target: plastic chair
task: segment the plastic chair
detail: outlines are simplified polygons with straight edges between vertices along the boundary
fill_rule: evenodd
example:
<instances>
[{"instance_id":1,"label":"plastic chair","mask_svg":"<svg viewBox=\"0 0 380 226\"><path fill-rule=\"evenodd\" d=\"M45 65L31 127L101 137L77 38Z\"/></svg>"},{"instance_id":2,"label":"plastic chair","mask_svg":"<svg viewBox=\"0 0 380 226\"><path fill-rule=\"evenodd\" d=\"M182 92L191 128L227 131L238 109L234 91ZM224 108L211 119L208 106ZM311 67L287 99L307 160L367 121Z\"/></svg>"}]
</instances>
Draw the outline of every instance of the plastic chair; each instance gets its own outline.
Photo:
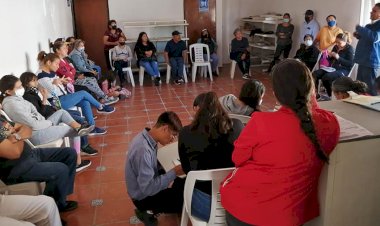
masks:
<instances>
[{"instance_id":1,"label":"plastic chair","mask_svg":"<svg viewBox=\"0 0 380 226\"><path fill-rule=\"evenodd\" d=\"M357 81L357 77L358 65L357 63L354 63L353 67L351 68L350 72L347 76L351 78L351 79L355 81L356 79Z\"/></svg>"},{"instance_id":2,"label":"plastic chair","mask_svg":"<svg viewBox=\"0 0 380 226\"><path fill-rule=\"evenodd\" d=\"M171 75L171 68L170 64L167 64L167 68L166 79L166 83L169 84ZM185 83L188 83L186 70L186 66L184 64L183 70L183 74Z\"/></svg>"},{"instance_id":3,"label":"plastic chair","mask_svg":"<svg viewBox=\"0 0 380 226\"><path fill-rule=\"evenodd\" d=\"M184 189L184 203L182 213L181 226L188 226L188 220L190 220L193 226L219 225L226 225L225 218L225 211L220 202L220 196L219 189L221 181L230 173L236 168L226 168L222 169L218 169L197 171L190 171L187 175L185 184ZM212 181L211 209L210 215L209 222L202 221L199 219L191 215L191 206L192 198L195 182L200 180L201 181Z\"/></svg>"},{"instance_id":4,"label":"plastic chair","mask_svg":"<svg viewBox=\"0 0 380 226\"><path fill-rule=\"evenodd\" d=\"M210 53L208 45L200 43L198 43L190 45L189 49L191 62L192 62L192 82L195 82L195 79L198 65L199 66L203 68L203 67L207 66L209 74L210 74L210 80L213 81L211 66L210 59ZM204 53L204 49L206 49L206 54ZM203 76L203 71L202 69L201 75ZM204 59L204 55L206 55L206 59Z\"/></svg>"},{"instance_id":5,"label":"plastic chair","mask_svg":"<svg viewBox=\"0 0 380 226\"><path fill-rule=\"evenodd\" d=\"M251 118L251 117L244 115L233 114L229 114L229 117L232 118L240 120L245 126L249 121Z\"/></svg>"},{"instance_id":6,"label":"plastic chair","mask_svg":"<svg viewBox=\"0 0 380 226\"><path fill-rule=\"evenodd\" d=\"M131 83L132 87L135 87L135 84L132 71L131 66L126 67L122 68L122 71L127 73L129 80ZM114 50L112 49L110 50L109 51L109 61L111 65L112 71L116 70L115 69L114 65L114 61L112 59L112 55L114 52ZM142 86L141 80L140 82L140 86Z\"/></svg>"},{"instance_id":7,"label":"plastic chair","mask_svg":"<svg viewBox=\"0 0 380 226\"><path fill-rule=\"evenodd\" d=\"M232 80L234 77L234 75L237 62L235 60L231 60L231 61L230 76ZM231 53L231 45L229 45L229 53Z\"/></svg>"}]
</instances>

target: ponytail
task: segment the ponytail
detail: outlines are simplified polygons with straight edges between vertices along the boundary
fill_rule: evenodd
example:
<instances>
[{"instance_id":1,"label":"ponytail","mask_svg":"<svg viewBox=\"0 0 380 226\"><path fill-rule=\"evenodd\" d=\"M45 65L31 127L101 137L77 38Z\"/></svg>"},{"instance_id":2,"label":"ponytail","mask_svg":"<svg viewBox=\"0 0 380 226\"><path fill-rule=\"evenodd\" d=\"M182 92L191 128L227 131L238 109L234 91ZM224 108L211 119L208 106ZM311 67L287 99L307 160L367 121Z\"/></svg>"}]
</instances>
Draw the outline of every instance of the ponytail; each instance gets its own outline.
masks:
<instances>
[{"instance_id":1,"label":"ponytail","mask_svg":"<svg viewBox=\"0 0 380 226\"><path fill-rule=\"evenodd\" d=\"M342 32L344 33L339 33L336 37L336 38L341 40L350 44L352 41L351 35L350 32L346 31Z\"/></svg>"},{"instance_id":2,"label":"ponytail","mask_svg":"<svg viewBox=\"0 0 380 226\"><path fill-rule=\"evenodd\" d=\"M15 86L17 81L19 80L16 76L12 75L4 75L0 80L0 93L1 91L0 99L0 103L2 103L5 98L6 97L8 96L6 92L7 90L11 90L14 89Z\"/></svg>"},{"instance_id":3,"label":"ponytail","mask_svg":"<svg viewBox=\"0 0 380 226\"><path fill-rule=\"evenodd\" d=\"M43 64L46 64L48 61L52 62L57 59L59 59L59 58L56 54L50 53L46 53L45 51L41 51L41 53L40 51L37 57L37 60Z\"/></svg>"}]
</instances>

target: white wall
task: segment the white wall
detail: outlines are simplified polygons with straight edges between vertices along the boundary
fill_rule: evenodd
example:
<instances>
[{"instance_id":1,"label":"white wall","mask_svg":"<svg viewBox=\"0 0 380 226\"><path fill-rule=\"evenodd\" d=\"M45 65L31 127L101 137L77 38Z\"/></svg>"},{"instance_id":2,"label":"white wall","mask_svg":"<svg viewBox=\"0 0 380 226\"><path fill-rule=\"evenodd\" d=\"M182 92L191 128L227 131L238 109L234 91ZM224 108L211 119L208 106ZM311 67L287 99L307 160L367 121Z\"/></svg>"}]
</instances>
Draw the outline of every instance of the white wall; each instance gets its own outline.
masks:
<instances>
[{"instance_id":1,"label":"white wall","mask_svg":"<svg viewBox=\"0 0 380 226\"><path fill-rule=\"evenodd\" d=\"M2 30L0 41L0 77L6 74L12 74L19 76L22 72L29 71L35 72L38 68L36 59L39 51L42 50L48 51L48 40L54 40L59 37L65 37L72 36L73 32L71 8L67 6L67 0L2 0L0 3L0 16L1 14L0 26Z\"/></svg>"}]
</instances>

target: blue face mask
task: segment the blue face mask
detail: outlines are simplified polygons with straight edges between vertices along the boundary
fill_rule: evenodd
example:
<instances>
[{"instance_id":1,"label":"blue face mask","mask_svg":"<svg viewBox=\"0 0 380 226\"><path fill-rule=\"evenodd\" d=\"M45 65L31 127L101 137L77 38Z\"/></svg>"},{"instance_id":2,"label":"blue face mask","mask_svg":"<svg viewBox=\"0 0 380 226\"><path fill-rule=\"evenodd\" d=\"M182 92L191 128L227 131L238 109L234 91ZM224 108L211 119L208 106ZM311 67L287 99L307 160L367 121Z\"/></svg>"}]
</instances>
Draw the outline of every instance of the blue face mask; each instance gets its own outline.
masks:
<instances>
[{"instance_id":1,"label":"blue face mask","mask_svg":"<svg viewBox=\"0 0 380 226\"><path fill-rule=\"evenodd\" d=\"M331 27L335 26L336 25L336 21L328 21L328 26Z\"/></svg>"}]
</instances>

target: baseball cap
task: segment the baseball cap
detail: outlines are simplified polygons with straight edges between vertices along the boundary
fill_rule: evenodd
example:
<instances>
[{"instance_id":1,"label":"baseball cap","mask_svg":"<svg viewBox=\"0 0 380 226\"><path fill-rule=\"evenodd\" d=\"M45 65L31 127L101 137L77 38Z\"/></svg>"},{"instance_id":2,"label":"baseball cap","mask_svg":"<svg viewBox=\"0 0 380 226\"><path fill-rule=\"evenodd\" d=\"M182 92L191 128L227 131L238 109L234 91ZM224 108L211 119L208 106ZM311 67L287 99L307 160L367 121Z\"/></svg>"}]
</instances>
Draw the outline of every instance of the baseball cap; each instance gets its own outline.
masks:
<instances>
[{"instance_id":1,"label":"baseball cap","mask_svg":"<svg viewBox=\"0 0 380 226\"><path fill-rule=\"evenodd\" d=\"M182 34L181 32L180 34L180 32L176 30L172 32L172 36Z\"/></svg>"},{"instance_id":2,"label":"baseball cap","mask_svg":"<svg viewBox=\"0 0 380 226\"><path fill-rule=\"evenodd\" d=\"M314 15L314 12L313 11L309 9L310 10L306 10L305 15Z\"/></svg>"}]
</instances>

